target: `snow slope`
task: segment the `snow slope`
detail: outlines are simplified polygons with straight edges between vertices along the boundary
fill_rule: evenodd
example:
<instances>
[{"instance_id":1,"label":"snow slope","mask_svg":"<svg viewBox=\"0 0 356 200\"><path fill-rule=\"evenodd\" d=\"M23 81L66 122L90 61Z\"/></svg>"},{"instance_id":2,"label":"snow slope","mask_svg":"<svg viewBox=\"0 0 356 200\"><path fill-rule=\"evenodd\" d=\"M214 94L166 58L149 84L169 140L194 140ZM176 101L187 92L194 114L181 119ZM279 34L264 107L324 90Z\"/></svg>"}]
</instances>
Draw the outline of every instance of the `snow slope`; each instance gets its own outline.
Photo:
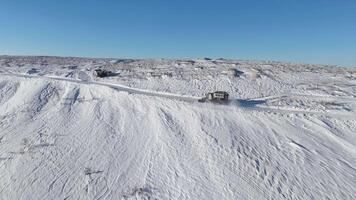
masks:
<instances>
[{"instance_id":1,"label":"snow slope","mask_svg":"<svg viewBox=\"0 0 356 200\"><path fill-rule=\"evenodd\" d=\"M356 70L352 68L258 61L196 59L192 60L128 60L48 57L20 57L0 56L0 199L356 199ZM197 99L205 93L214 90L226 90L231 94L232 100L227 104L198 103ZM92 71L98 67L113 70L119 75L102 79L93 76Z\"/></svg>"}]
</instances>

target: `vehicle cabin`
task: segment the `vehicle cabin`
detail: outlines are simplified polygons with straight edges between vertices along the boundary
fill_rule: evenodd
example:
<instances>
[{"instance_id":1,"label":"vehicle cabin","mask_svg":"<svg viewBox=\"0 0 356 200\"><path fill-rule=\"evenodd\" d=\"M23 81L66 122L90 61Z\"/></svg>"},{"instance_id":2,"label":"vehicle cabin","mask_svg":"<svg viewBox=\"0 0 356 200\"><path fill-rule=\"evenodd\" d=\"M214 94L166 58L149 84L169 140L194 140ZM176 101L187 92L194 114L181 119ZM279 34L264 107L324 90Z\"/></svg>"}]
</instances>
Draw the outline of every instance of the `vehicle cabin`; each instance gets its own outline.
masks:
<instances>
[{"instance_id":1,"label":"vehicle cabin","mask_svg":"<svg viewBox=\"0 0 356 200\"><path fill-rule=\"evenodd\" d=\"M211 101L215 101L213 100L220 101L228 101L229 94L227 92L223 91L218 91L214 92L206 94L206 98Z\"/></svg>"},{"instance_id":2,"label":"vehicle cabin","mask_svg":"<svg viewBox=\"0 0 356 200\"><path fill-rule=\"evenodd\" d=\"M228 101L229 95L227 92L223 91L217 91L215 92L207 93L205 97L199 100L199 102L204 102L208 100L209 101L221 102L225 102Z\"/></svg>"}]
</instances>

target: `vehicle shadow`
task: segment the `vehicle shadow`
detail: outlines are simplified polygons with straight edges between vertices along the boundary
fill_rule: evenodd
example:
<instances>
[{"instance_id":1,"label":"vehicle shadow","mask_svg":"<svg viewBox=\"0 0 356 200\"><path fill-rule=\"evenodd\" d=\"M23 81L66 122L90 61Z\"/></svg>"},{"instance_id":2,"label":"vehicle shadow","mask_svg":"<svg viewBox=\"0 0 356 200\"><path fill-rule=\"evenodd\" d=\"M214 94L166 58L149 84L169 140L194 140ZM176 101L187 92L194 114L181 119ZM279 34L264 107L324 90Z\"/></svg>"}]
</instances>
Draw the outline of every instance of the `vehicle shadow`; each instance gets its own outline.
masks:
<instances>
[{"instance_id":1,"label":"vehicle shadow","mask_svg":"<svg viewBox=\"0 0 356 200\"><path fill-rule=\"evenodd\" d=\"M232 101L237 105L241 107L248 108L252 108L258 106L256 105L265 104L266 102L266 100L259 100L243 99L237 99Z\"/></svg>"},{"instance_id":2,"label":"vehicle shadow","mask_svg":"<svg viewBox=\"0 0 356 200\"><path fill-rule=\"evenodd\" d=\"M97 77L102 78L108 77L112 77L120 75L120 73L112 72L111 72L107 74L103 74L97 75Z\"/></svg>"},{"instance_id":3,"label":"vehicle shadow","mask_svg":"<svg viewBox=\"0 0 356 200\"><path fill-rule=\"evenodd\" d=\"M227 105L234 105L245 108L253 108L257 106L258 105L264 104L268 101L264 100L260 100L246 99L233 99L225 101L223 100L207 100L203 98L203 99L198 100L198 102L202 102L202 103L206 102L214 104Z\"/></svg>"},{"instance_id":4,"label":"vehicle shadow","mask_svg":"<svg viewBox=\"0 0 356 200\"><path fill-rule=\"evenodd\" d=\"M116 72L112 72L109 74L105 76L107 77L111 77L120 75L121 74Z\"/></svg>"}]
</instances>

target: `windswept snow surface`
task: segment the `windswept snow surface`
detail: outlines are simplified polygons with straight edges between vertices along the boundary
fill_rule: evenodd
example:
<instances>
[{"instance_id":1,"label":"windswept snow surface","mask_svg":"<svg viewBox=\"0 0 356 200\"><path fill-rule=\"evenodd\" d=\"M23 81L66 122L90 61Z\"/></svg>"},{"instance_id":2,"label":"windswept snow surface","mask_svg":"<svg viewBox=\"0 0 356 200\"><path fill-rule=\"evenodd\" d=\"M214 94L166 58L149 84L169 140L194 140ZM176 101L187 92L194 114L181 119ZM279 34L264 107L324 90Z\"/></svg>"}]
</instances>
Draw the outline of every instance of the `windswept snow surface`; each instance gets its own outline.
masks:
<instances>
[{"instance_id":1,"label":"windswept snow surface","mask_svg":"<svg viewBox=\"0 0 356 200\"><path fill-rule=\"evenodd\" d=\"M356 69L352 68L273 62L214 59L176 60L131 60L47 57L22 57L0 56L0 199L190 199L356 199ZM196 101L206 92L224 90L230 92L231 100L226 104L200 103ZM117 75L101 79L94 76L92 71L98 67L114 71Z\"/></svg>"}]
</instances>

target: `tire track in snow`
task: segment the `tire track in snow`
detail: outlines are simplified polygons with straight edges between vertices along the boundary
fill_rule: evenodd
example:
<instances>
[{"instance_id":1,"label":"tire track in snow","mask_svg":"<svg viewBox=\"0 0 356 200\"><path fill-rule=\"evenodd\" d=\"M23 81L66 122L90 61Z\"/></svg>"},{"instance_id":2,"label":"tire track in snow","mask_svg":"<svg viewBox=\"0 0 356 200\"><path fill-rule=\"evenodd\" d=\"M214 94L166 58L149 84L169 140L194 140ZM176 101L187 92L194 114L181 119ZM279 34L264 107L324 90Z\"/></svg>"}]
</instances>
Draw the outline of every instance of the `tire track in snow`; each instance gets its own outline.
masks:
<instances>
[{"instance_id":1,"label":"tire track in snow","mask_svg":"<svg viewBox=\"0 0 356 200\"><path fill-rule=\"evenodd\" d=\"M178 100L190 102L194 102L198 101L201 97L188 96L170 93L161 92L146 90L135 88L130 87L123 85L110 83L91 81L86 81L61 77L43 76L38 76L22 74L3 74L5 73L1 74L7 76L12 76L24 78L39 78L43 79L52 80L64 81L82 84L106 86L119 91L122 91L134 94L139 94L149 96L164 97L166 98Z\"/></svg>"}]
</instances>

